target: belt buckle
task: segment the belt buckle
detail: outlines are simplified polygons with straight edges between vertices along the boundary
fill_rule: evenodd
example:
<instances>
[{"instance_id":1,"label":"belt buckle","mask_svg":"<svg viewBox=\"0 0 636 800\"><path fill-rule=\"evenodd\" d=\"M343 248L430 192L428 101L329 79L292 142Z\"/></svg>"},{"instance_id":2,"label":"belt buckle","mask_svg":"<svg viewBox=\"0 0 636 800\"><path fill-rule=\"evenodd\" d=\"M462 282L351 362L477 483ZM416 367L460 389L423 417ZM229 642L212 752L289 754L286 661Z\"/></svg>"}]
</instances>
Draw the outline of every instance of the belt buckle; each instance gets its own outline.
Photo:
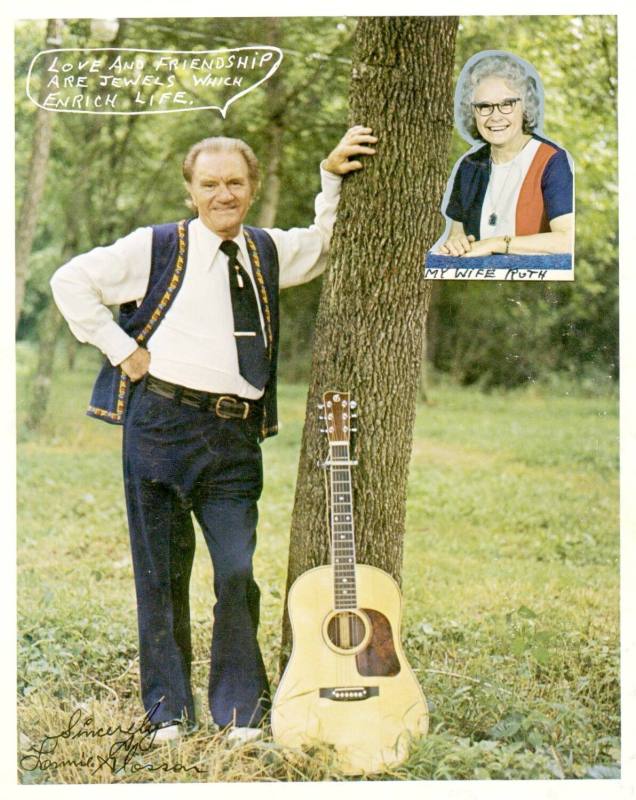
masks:
<instances>
[{"instance_id":1,"label":"belt buckle","mask_svg":"<svg viewBox=\"0 0 636 800\"><path fill-rule=\"evenodd\" d=\"M225 419L235 419L239 418L245 420L249 413L249 403L245 401L237 401L243 404L244 408L242 416L237 416L237 415L222 413L221 406L222 401L229 401L234 404L238 403L231 396L223 395L217 399L215 406L215 412L218 417Z\"/></svg>"}]
</instances>

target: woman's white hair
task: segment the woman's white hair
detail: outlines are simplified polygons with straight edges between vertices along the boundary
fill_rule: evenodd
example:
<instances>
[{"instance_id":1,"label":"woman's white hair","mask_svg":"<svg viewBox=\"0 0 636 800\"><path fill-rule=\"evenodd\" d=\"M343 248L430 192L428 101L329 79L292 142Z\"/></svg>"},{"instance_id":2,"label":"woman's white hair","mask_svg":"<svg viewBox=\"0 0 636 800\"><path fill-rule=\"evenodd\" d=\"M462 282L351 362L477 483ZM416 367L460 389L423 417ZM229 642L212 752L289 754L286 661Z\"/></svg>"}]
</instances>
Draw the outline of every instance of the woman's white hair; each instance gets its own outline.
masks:
<instances>
[{"instance_id":1,"label":"woman's white hair","mask_svg":"<svg viewBox=\"0 0 636 800\"><path fill-rule=\"evenodd\" d=\"M487 51L482 54L478 53L466 64L460 76L456 96L456 120L460 128L474 140L483 140L475 123L472 105L475 90L482 80L494 76L502 79L521 97L523 104L523 133L530 133L542 126L543 104L543 94L539 76L530 64L508 53L500 51Z\"/></svg>"}]
</instances>

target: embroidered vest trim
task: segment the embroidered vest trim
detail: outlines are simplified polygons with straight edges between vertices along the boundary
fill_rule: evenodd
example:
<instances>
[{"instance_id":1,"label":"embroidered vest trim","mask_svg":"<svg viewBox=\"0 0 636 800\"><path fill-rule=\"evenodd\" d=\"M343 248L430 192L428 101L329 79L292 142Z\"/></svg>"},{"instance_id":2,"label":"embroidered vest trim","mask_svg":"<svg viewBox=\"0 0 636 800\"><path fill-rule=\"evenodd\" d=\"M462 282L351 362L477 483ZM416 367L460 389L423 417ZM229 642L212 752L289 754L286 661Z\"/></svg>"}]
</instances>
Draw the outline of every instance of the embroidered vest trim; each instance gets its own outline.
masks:
<instances>
[{"instance_id":1,"label":"embroidered vest trim","mask_svg":"<svg viewBox=\"0 0 636 800\"><path fill-rule=\"evenodd\" d=\"M252 266L258 287L261 301L261 307L265 323L267 343L267 354L270 361L272 357L273 340L269 302L266 287L261 268L260 260L256 246L247 228L244 228L244 234L248 247L249 254Z\"/></svg>"},{"instance_id":2,"label":"embroidered vest trim","mask_svg":"<svg viewBox=\"0 0 636 800\"><path fill-rule=\"evenodd\" d=\"M176 258L171 279L167 288L158 304L153 311L149 320L139 334L134 337L138 344L142 345L147 339L170 306L175 297L180 284L185 264L185 255L187 251L187 220L182 220L177 223L178 246ZM88 415L104 418L116 423L122 423L130 383L130 379L119 366L119 380L116 407L115 412L89 404L87 411Z\"/></svg>"},{"instance_id":3,"label":"embroidered vest trim","mask_svg":"<svg viewBox=\"0 0 636 800\"><path fill-rule=\"evenodd\" d=\"M148 340L172 304L181 285L187 262L188 238L188 220L156 226L153 235L153 253L150 279L145 298L138 308L134 302L120 306L120 324L141 346ZM276 366L278 350L278 259L275 244L264 230L244 226L243 230L257 288L257 293L264 321L268 355L271 365L270 376L262 402L262 413L259 436L262 440L278 432L276 402ZM131 381L119 367L113 367L107 360L97 379L87 414L112 424L123 424ZM164 245L174 249L174 254L163 258L161 254ZM162 294L160 287L168 283ZM155 235L161 231L161 236L156 240ZM170 258L174 259L170 267Z\"/></svg>"},{"instance_id":4,"label":"embroidered vest trim","mask_svg":"<svg viewBox=\"0 0 636 800\"><path fill-rule=\"evenodd\" d=\"M243 230L253 271L259 291L267 342L267 354L272 367L270 380L272 384L266 389L267 393L271 392L276 393L275 379L276 373L277 345L278 338L273 331L272 316L266 283L264 279L259 253L253 237L258 229L250 228L244 226ZM263 406L260 433L261 440L277 434L278 426L276 420L269 424L268 413L268 403L264 402ZM276 274L275 285L275 290L278 290L278 278Z\"/></svg>"}]
</instances>

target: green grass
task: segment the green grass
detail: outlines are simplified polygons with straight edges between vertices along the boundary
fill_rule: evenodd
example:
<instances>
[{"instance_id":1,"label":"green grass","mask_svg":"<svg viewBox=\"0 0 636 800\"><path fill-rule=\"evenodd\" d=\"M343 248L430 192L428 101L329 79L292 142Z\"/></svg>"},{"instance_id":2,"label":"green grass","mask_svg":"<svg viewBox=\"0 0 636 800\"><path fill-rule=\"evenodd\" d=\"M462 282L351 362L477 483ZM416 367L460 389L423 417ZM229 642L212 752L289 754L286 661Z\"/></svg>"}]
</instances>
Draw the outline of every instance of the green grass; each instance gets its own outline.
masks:
<instances>
[{"instance_id":1,"label":"green grass","mask_svg":"<svg viewBox=\"0 0 636 800\"><path fill-rule=\"evenodd\" d=\"M484 395L476 391L439 385L430 391L430 404L418 408L409 487L403 580L405 604L402 639L431 707L431 733L416 744L407 763L379 779L594 778L619 776L620 742L618 635L618 427L614 397L545 396L536 392ZM128 725L140 716L134 591L120 473L120 429L83 417L96 362L84 352L72 374L58 366L49 412L37 434L22 429L33 352L18 349L19 427L18 607L19 611L19 711L22 757L40 745L44 736L63 730L75 710L103 725ZM195 660L193 680L201 725L199 731L178 745L134 755L120 772L78 764L107 750L114 738L60 740L47 768L20 770L22 783L341 780L327 750L301 753L280 750L270 739L252 748L230 751L212 726L205 699L212 604L211 567L200 533L191 590ZM281 434L264 445L266 487L260 506L259 541L254 565L262 592L261 640L269 676L276 682L290 520L305 399L305 388L285 385L280 390Z\"/></svg>"}]
</instances>

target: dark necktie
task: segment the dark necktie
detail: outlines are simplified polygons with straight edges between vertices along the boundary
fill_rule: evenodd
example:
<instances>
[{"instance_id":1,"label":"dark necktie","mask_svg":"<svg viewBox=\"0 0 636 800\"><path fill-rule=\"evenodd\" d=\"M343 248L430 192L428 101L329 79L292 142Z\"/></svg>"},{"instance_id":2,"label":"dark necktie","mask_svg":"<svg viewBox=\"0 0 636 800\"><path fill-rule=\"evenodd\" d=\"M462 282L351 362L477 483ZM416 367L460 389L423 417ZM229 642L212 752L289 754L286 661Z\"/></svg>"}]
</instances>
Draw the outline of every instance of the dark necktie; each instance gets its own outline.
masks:
<instances>
[{"instance_id":1,"label":"dark necktie","mask_svg":"<svg viewBox=\"0 0 636 800\"><path fill-rule=\"evenodd\" d=\"M233 240L224 240L220 246L221 251L228 256L229 266L229 276L235 335L240 373L248 383L260 390L264 388L269 377L270 365L264 341L256 297L250 277L240 264L237 257L239 247Z\"/></svg>"}]
</instances>

